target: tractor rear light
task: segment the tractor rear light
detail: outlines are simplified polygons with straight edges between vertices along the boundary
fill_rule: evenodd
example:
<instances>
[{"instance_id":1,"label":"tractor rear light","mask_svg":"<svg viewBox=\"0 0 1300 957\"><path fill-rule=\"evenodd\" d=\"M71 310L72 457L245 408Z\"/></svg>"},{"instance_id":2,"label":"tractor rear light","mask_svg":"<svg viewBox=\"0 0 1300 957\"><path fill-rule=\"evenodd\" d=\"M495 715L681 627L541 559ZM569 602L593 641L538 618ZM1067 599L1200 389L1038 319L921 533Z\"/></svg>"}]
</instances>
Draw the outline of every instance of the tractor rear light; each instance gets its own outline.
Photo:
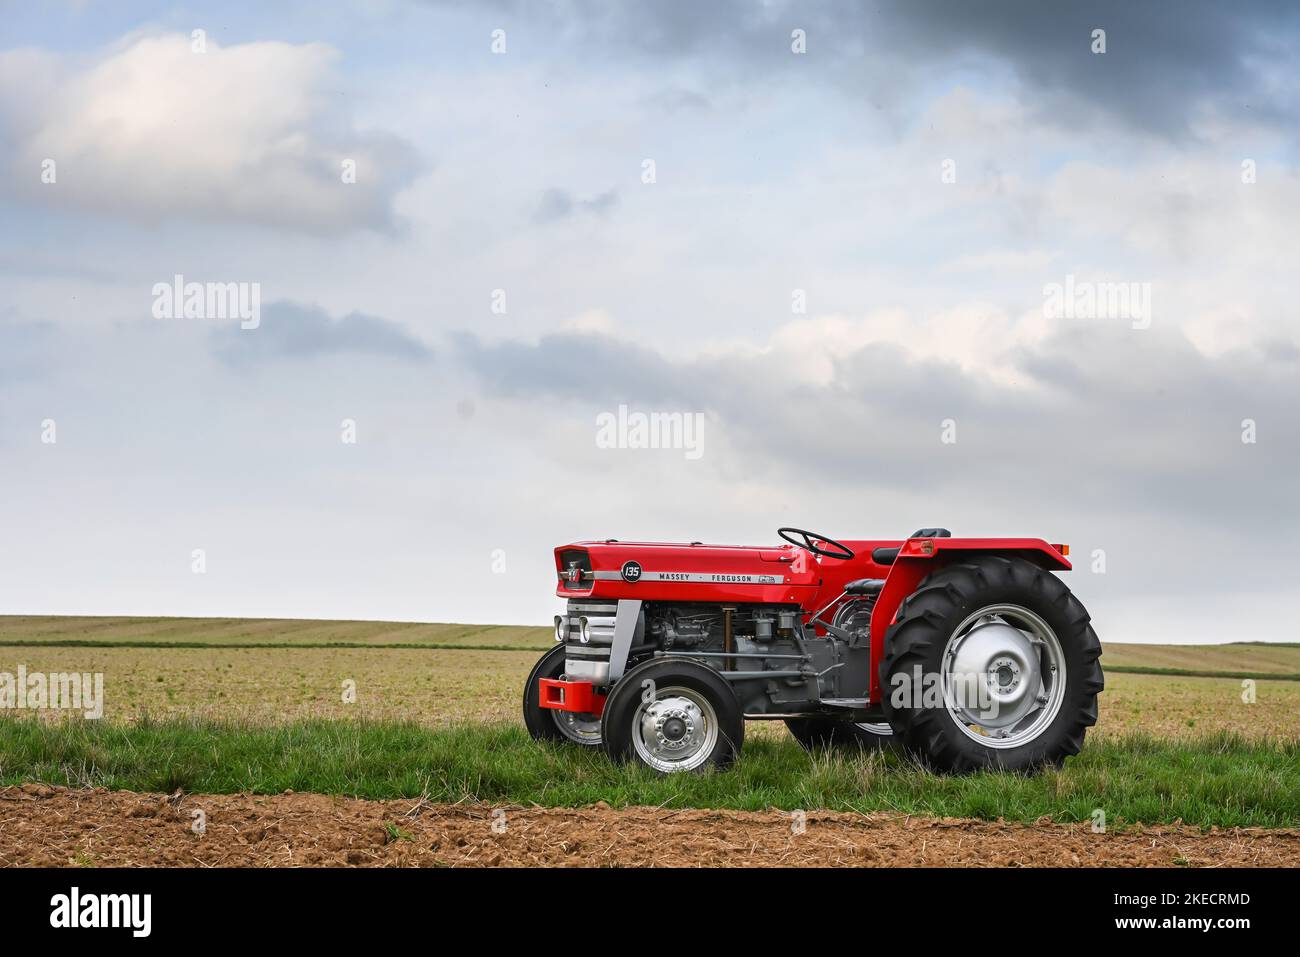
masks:
<instances>
[{"instance_id":1,"label":"tractor rear light","mask_svg":"<svg viewBox=\"0 0 1300 957\"><path fill-rule=\"evenodd\" d=\"M560 642L565 641L567 637L568 627L567 619L557 614L554 618L554 633L555 641Z\"/></svg>"}]
</instances>

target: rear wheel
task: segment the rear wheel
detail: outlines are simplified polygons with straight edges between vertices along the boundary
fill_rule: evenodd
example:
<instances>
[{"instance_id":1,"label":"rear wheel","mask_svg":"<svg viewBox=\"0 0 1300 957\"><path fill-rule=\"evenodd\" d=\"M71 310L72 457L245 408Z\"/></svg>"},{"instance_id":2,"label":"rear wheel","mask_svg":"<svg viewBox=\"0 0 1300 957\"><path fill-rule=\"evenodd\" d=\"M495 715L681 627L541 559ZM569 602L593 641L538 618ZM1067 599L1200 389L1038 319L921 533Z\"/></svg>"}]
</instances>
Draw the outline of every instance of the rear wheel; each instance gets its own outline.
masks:
<instances>
[{"instance_id":1,"label":"rear wheel","mask_svg":"<svg viewBox=\"0 0 1300 957\"><path fill-rule=\"evenodd\" d=\"M876 750L890 747L895 741L891 726L887 723L856 723L824 717L785 718L787 727L794 738L807 750L814 751L831 747L854 747L866 750Z\"/></svg>"},{"instance_id":2,"label":"rear wheel","mask_svg":"<svg viewBox=\"0 0 1300 957\"><path fill-rule=\"evenodd\" d=\"M713 669L690 661L651 660L632 669L616 684L607 698L601 721L601 736L605 752L618 763L634 760L663 774L728 766L738 754L743 741L744 724L743 713L732 689Z\"/></svg>"},{"instance_id":3,"label":"rear wheel","mask_svg":"<svg viewBox=\"0 0 1300 957\"><path fill-rule=\"evenodd\" d=\"M886 654L881 665L885 709L895 733L903 744L937 770L959 772L983 769L1027 770L1058 765L1081 749L1086 729L1097 722L1097 695L1105 685L1098 660L1102 651L1086 610L1055 575L1024 560L986 555L971 562L951 565L931 575L903 602L886 637Z\"/></svg>"},{"instance_id":4,"label":"rear wheel","mask_svg":"<svg viewBox=\"0 0 1300 957\"><path fill-rule=\"evenodd\" d=\"M565 645L558 643L542 656L530 673L525 684L523 699L523 714L526 727L533 739L574 743L586 747L599 747L601 743L600 730L600 717L594 714L573 712L541 707L539 681L544 678L553 679L562 678L565 666Z\"/></svg>"}]
</instances>

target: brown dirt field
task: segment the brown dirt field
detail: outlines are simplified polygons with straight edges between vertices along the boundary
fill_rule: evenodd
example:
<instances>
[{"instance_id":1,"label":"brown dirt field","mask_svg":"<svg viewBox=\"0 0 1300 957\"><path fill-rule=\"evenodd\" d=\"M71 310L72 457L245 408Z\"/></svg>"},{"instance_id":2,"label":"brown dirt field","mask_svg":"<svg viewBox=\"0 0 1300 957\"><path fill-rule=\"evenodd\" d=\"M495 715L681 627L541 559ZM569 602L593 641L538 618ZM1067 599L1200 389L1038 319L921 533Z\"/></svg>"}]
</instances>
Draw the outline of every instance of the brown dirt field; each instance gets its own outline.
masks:
<instances>
[{"instance_id":1,"label":"brown dirt field","mask_svg":"<svg viewBox=\"0 0 1300 957\"><path fill-rule=\"evenodd\" d=\"M820 811L807 813L805 832L794 834L790 813L593 807L566 809L439 805L410 801L370 801L310 794L252 795L166 795L67 789L32 784L0 790L0 866L712 866L1300 866L1300 830L1213 829L1155 827L1094 835L1087 825L1035 825ZM204 835L190 829L196 809L207 815Z\"/></svg>"}]
</instances>

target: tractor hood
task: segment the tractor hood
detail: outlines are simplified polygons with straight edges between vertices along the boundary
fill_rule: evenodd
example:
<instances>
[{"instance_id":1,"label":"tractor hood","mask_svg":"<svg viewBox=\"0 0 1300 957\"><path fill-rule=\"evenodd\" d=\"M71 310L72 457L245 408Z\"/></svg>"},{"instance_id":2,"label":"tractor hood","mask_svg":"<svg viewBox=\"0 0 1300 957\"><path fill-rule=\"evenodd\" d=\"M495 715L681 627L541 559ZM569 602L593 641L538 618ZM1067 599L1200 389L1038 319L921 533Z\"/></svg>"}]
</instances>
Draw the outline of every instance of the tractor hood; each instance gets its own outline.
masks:
<instances>
[{"instance_id":1,"label":"tractor hood","mask_svg":"<svg viewBox=\"0 0 1300 957\"><path fill-rule=\"evenodd\" d=\"M639 598L644 600L770 602L798 601L807 589L816 587L820 579L819 564L806 552L791 546L737 546L696 543L660 543L607 540L579 542L555 548L558 596L568 597Z\"/></svg>"}]
</instances>

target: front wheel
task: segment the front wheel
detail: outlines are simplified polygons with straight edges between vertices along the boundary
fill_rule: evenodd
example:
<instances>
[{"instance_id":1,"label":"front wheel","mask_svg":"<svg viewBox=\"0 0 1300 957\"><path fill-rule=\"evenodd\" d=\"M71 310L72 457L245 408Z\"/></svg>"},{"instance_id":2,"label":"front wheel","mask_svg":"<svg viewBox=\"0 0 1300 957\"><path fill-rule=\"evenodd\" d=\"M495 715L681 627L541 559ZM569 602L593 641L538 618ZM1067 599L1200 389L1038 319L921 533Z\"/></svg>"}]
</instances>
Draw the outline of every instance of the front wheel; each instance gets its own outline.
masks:
<instances>
[{"instance_id":1,"label":"front wheel","mask_svg":"<svg viewBox=\"0 0 1300 957\"><path fill-rule=\"evenodd\" d=\"M1097 722L1097 696L1104 684L1099 661L1101 647L1086 610L1055 575L1024 560L987 556L944 568L926 578L902 604L886 637L886 654L880 666L886 715L902 744L936 770L962 773L981 769L1028 770L1058 765L1081 749L1086 729Z\"/></svg>"},{"instance_id":2,"label":"front wheel","mask_svg":"<svg viewBox=\"0 0 1300 957\"><path fill-rule=\"evenodd\" d=\"M657 659L646 662L627 672L607 697L601 720L601 736L605 752L618 763L634 760L664 774L728 766L738 754L743 741L744 715L731 687L714 670L694 662Z\"/></svg>"},{"instance_id":3,"label":"front wheel","mask_svg":"<svg viewBox=\"0 0 1300 957\"><path fill-rule=\"evenodd\" d=\"M541 657L528 676L523 693L523 715L526 728L534 740L568 742L591 748L600 747L600 716L541 707L539 681L544 678L551 679L561 678L565 669L566 649L565 644L556 644Z\"/></svg>"}]
</instances>

